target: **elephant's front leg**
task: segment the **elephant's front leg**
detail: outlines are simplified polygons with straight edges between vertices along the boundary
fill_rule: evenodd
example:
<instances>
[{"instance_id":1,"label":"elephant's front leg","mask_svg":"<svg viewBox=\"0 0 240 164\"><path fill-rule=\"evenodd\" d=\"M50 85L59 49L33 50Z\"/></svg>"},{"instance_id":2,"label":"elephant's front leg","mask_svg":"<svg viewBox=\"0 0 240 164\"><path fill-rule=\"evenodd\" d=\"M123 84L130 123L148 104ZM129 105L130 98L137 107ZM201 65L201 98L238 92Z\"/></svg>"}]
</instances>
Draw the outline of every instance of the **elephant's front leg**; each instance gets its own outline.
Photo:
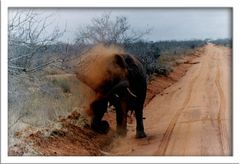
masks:
<instances>
[{"instance_id":1,"label":"elephant's front leg","mask_svg":"<svg viewBox=\"0 0 240 164\"><path fill-rule=\"evenodd\" d=\"M108 101L107 99L98 99L100 100L96 100L91 104L91 108L93 112L93 115L91 124L91 128L95 131L99 133L107 133L109 130L109 125L107 121L103 120L102 119L103 116L107 109L107 105Z\"/></svg>"},{"instance_id":2,"label":"elephant's front leg","mask_svg":"<svg viewBox=\"0 0 240 164\"><path fill-rule=\"evenodd\" d=\"M123 100L119 102L116 106L116 112L117 128L117 133L122 136L125 136L127 132L127 109L128 111L127 107L127 103L126 100Z\"/></svg>"},{"instance_id":3,"label":"elephant's front leg","mask_svg":"<svg viewBox=\"0 0 240 164\"><path fill-rule=\"evenodd\" d=\"M143 107L141 106L137 108L136 108L135 112L137 125L136 128L136 138L142 138L146 137L146 135L144 131L143 118Z\"/></svg>"}]
</instances>

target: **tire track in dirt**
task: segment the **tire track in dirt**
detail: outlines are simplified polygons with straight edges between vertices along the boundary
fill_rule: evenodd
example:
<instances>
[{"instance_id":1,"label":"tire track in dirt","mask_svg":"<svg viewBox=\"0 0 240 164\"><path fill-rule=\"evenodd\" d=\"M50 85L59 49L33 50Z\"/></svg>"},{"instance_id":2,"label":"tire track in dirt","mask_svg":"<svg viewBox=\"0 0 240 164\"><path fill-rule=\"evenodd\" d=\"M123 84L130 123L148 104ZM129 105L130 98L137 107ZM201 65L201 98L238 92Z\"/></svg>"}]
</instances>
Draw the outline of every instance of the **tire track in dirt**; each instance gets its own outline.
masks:
<instances>
[{"instance_id":1,"label":"tire track in dirt","mask_svg":"<svg viewBox=\"0 0 240 164\"><path fill-rule=\"evenodd\" d=\"M194 85L199 76L197 76L201 73L199 71L199 74L193 78L193 80L191 81L188 94L184 101L182 106L184 106L178 110L175 114L169 125L164 134L158 149L155 153L155 155L165 155L166 149L167 151L168 145L170 140L174 129L177 121L178 121L179 118L184 109L185 109L191 98L192 93Z\"/></svg>"},{"instance_id":2,"label":"tire track in dirt","mask_svg":"<svg viewBox=\"0 0 240 164\"><path fill-rule=\"evenodd\" d=\"M220 83L220 68L218 63L217 68L217 73L216 77L215 82L218 92L220 100L219 110L218 113L217 117L218 123L218 127L220 135L219 134L221 146L223 154L226 154L230 151L228 143L226 140L227 136L226 137L227 132L225 124L223 120L224 120L224 115L226 107L226 105L224 93Z\"/></svg>"}]
</instances>

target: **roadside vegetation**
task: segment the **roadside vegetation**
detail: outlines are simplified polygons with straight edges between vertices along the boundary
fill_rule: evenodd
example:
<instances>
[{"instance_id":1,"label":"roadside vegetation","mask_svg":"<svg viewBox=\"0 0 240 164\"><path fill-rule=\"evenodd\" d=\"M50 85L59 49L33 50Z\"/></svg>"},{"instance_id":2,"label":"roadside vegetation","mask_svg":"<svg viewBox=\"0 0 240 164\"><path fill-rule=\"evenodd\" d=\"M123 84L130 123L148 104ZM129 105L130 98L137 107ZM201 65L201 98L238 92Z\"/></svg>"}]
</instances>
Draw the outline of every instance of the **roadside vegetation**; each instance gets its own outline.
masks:
<instances>
[{"instance_id":1,"label":"roadside vegetation","mask_svg":"<svg viewBox=\"0 0 240 164\"><path fill-rule=\"evenodd\" d=\"M232 40L230 39L217 39L212 41L213 44L227 47L232 48Z\"/></svg>"}]
</instances>

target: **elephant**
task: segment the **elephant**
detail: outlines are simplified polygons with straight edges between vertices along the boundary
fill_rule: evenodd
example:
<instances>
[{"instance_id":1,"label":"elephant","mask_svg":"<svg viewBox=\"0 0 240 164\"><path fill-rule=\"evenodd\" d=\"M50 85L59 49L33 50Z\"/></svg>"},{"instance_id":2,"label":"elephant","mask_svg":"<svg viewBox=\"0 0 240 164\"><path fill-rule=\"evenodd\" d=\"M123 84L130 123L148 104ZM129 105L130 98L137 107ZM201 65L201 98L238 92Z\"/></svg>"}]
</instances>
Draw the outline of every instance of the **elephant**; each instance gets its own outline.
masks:
<instances>
[{"instance_id":1,"label":"elephant","mask_svg":"<svg viewBox=\"0 0 240 164\"><path fill-rule=\"evenodd\" d=\"M143 117L143 111L147 88L146 72L140 60L135 56L125 52L125 51L115 46L97 45L88 52L82 56L75 72L78 79L79 79L89 86L96 92L96 96L94 100L90 103L89 109L91 112L91 128L95 131L101 133L107 133L109 130L109 125L107 121L102 119L104 114L107 110L109 104L114 106L116 111L117 133L121 135L125 136L127 132L127 115L128 111L134 111L136 119L136 138L140 138L147 137L144 130Z\"/></svg>"}]
</instances>

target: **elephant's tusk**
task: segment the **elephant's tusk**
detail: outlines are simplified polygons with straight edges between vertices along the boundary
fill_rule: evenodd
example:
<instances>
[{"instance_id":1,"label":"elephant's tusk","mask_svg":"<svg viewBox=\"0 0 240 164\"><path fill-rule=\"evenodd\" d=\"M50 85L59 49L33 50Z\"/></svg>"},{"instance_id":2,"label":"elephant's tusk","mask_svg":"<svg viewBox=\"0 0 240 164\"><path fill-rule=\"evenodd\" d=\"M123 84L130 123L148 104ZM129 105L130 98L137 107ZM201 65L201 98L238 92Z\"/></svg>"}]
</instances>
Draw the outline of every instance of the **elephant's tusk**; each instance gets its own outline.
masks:
<instances>
[{"instance_id":1,"label":"elephant's tusk","mask_svg":"<svg viewBox=\"0 0 240 164\"><path fill-rule=\"evenodd\" d=\"M131 95L136 98L138 97L133 93L131 91L128 87L127 90L129 93Z\"/></svg>"}]
</instances>

